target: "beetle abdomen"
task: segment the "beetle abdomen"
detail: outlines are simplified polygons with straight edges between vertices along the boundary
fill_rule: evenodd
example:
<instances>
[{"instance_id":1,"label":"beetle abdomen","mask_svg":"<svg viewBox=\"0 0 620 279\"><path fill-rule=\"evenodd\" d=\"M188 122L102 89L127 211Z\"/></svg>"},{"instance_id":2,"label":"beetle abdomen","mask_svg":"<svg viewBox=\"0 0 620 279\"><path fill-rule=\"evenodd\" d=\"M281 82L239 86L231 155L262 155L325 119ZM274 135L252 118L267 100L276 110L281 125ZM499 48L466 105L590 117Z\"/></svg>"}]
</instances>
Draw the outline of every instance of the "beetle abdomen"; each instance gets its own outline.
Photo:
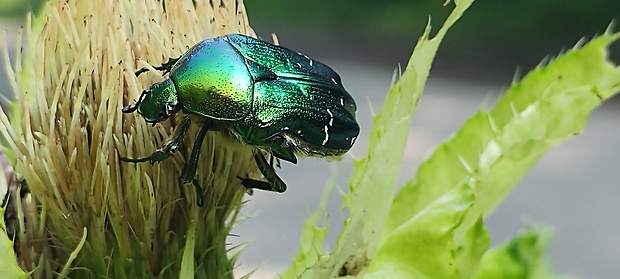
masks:
<instances>
[{"instance_id":1,"label":"beetle abdomen","mask_svg":"<svg viewBox=\"0 0 620 279\"><path fill-rule=\"evenodd\" d=\"M294 145L297 150L310 155L314 154L324 156L340 155L350 149L359 133L359 127L354 117L355 105L353 100L348 93L339 87L322 85L291 79L280 79L255 83L253 114L255 122L252 139L258 141L280 135L288 140L287 144ZM353 107L352 111L346 107Z\"/></svg>"}]
</instances>

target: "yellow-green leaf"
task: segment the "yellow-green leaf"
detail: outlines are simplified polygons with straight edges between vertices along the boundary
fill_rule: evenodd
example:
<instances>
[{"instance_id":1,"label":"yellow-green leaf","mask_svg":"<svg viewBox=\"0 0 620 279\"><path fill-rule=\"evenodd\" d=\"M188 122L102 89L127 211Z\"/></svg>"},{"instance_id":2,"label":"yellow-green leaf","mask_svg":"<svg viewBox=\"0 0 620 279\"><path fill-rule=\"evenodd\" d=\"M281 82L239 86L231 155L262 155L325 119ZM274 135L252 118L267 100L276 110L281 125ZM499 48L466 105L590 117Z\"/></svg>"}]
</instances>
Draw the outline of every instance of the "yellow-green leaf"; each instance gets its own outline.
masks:
<instances>
[{"instance_id":1,"label":"yellow-green leaf","mask_svg":"<svg viewBox=\"0 0 620 279\"><path fill-rule=\"evenodd\" d=\"M4 220L4 218L0 218L0 278L12 279L23 278L28 278L27 274L21 269L17 263L15 252L13 248L13 242L8 237L6 231L6 226ZM0 217L4 216L5 208L0 206Z\"/></svg>"}]
</instances>

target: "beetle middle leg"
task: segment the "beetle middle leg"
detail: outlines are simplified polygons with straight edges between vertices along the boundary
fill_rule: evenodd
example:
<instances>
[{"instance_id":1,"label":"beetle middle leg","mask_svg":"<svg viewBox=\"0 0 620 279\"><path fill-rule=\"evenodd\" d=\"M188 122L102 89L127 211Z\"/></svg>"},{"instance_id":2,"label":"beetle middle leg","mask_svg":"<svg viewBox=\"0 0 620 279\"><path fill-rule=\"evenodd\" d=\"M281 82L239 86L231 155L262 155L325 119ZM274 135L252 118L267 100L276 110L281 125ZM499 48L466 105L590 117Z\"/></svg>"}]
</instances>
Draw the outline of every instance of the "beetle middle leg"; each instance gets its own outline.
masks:
<instances>
[{"instance_id":1,"label":"beetle middle leg","mask_svg":"<svg viewBox=\"0 0 620 279\"><path fill-rule=\"evenodd\" d=\"M190 123L189 116L184 116L182 120L177 127L174 134L170 140L164 144L164 146L153 153L150 156L141 158L134 158L120 157L120 160L127 162L139 163L142 162L148 162L152 163L159 162L168 158L177 150L187 131Z\"/></svg>"},{"instance_id":2,"label":"beetle middle leg","mask_svg":"<svg viewBox=\"0 0 620 279\"><path fill-rule=\"evenodd\" d=\"M205 122L203 125L196 138L190 156L187 161L186 165L184 167L181 175L182 183L185 184L191 182L194 187L195 187L197 199L197 204L201 207L204 203L204 193L203 189L199 184L196 178L197 166L201 148L206 134L212 126L209 122Z\"/></svg>"},{"instance_id":3,"label":"beetle middle leg","mask_svg":"<svg viewBox=\"0 0 620 279\"><path fill-rule=\"evenodd\" d=\"M164 71L164 74L170 72L170 71L173 66L180 58L180 57L176 58L169 58L168 62L161 64L163 65L158 66L154 66L154 69L161 71ZM135 75L138 76L141 74L146 72L150 70L146 67L144 67L135 72Z\"/></svg>"},{"instance_id":4,"label":"beetle middle leg","mask_svg":"<svg viewBox=\"0 0 620 279\"><path fill-rule=\"evenodd\" d=\"M290 162L297 165L297 158L294 153L295 149L294 147L287 143L286 139L282 136L278 134L267 138L257 138L259 139L251 138L248 142L249 144L260 145L267 150L269 150L272 156L277 158L283 160ZM278 166L279 168L279 161Z\"/></svg>"},{"instance_id":5,"label":"beetle middle leg","mask_svg":"<svg viewBox=\"0 0 620 279\"><path fill-rule=\"evenodd\" d=\"M275 172L273 165L268 162L260 149L254 148L252 152L255 160L259 169L267 181L261 181L248 178L240 178L242 181L242 185L249 189L259 189L269 191L278 192L282 193L282 192L286 191L287 186Z\"/></svg>"}]
</instances>

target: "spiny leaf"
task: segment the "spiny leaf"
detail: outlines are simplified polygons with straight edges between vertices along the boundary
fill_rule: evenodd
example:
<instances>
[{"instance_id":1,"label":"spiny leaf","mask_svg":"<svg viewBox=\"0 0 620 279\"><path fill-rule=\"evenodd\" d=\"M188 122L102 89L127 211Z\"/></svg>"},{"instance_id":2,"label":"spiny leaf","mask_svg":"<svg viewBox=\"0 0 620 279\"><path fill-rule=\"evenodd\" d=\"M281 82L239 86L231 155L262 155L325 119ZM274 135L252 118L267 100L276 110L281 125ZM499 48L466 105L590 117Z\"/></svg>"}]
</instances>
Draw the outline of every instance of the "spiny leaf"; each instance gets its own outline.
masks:
<instances>
[{"instance_id":1,"label":"spiny leaf","mask_svg":"<svg viewBox=\"0 0 620 279\"><path fill-rule=\"evenodd\" d=\"M430 38L430 25L426 28L425 32L419 40L407 66L400 79L390 88L381 111L373 118L373 127L370 132L369 147L365 158L355 161L355 172L349 184L351 192L344 199L344 206L350 208L350 218L346 220L344 228L340 235L333 253L328 256L321 257L317 263L309 267L301 274L294 275L290 273L288 278L330 278L342 275L355 275L362 271L377 251L380 237L390 206L400 169L409 130L419 98L424 88L434 57L443 38L448 30L471 4L474 0L462 0L457 3L455 8L435 37Z\"/></svg>"}]
</instances>

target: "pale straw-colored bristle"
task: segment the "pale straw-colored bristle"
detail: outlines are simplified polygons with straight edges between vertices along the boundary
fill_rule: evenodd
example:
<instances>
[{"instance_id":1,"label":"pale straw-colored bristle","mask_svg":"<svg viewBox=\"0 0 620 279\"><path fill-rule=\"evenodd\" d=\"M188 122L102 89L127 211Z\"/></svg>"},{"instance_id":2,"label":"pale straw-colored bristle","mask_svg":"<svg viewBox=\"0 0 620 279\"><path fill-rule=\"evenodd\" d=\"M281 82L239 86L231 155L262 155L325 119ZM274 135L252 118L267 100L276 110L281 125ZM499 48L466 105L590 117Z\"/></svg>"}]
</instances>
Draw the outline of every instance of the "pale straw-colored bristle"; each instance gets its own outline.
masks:
<instances>
[{"instance_id":1,"label":"pale straw-colored bristle","mask_svg":"<svg viewBox=\"0 0 620 279\"><path fill-rule=\"evenodd\" d=\"M199 123L191 126L180 151L169 159L152 165L120 162L119 156L146 157L160 147L172 133L180 117L151 127L137 114L122 114L121 108L137 99L140 92L155 82L163 79L160 72L148 72L136 78L133 71L149 64L158 65L178 56L194 44L206 38L232 33L255 35L249 26L242 0L210 1L123 1L119 0L67 1L49 3L40 15L25 27L27 45L23 53L17 48L16 61L6 67L16 98L9 116L0 112L0 132L5 140L5 149L15 166L15 172L25 180L32 194L32 203L18 245L20 264L24 270L33 271L32 278L51 278L59 274L75 278L177 278L181 276L200 278L224 278L232 276L232 265L226 257L227 249L225 239L234 221L245 191L238 178L257 174L250 148L218 132L210 132L204 141L198 167L198 181L205 189L205 206L197 207L194 187L181 184L179 177L199 128ZM5 46L4 57L9 58Z\"/></svg>"}]
</instances>

